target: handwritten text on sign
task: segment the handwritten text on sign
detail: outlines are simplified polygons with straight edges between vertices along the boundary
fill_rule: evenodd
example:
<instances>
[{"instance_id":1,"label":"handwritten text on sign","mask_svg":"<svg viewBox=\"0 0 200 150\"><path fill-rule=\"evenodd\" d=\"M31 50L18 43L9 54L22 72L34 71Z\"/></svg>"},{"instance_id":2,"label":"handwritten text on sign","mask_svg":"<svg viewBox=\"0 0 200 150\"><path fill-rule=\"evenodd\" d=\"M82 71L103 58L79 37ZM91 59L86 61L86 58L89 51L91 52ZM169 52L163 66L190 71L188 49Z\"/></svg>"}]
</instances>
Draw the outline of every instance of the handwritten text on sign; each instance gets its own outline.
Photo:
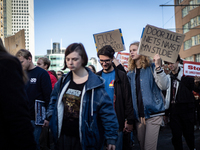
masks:
<instances>
[{"instance_id":1,"label":"handwritten text on sign","mask_svg":"<svg viewBox=\"0 0 200 150\"><path fill-rule=\"evenodd\" d=\"M139 47L139 54L147 56L154 57L155 54L159 54L162 59L168 62L170 62L174 63L176 60L182 44L184 39L185 35L169 31L169 30L159 28L149 25L148 24L145 28Z\"/></svg>"},{"instance_id":2,"label":"handwritten text on sign","mask_svg":"<svg viewBox=\"0 0 200 150\"><path fill-rule=\"evenodd\" d=\"M186 76L200 76L200 63L198 62L183 61L183 74Z\"/></svg>"},{"instance_id":3,"label":"handwritten text on sign","mask_svg":"<svg viewBox=\"0 0 200 150\"><path fill-rule=\"evenodd\" d=\"M112 46L112 47L115 51L116 52L122 51L125 50L124 45L123 38L121 33L121 29L117 29L117 30L110 31L97 34L92 35L94 36L94 38L95 42L97 51L103 47L103 46L108 45Z\"/></svg>"}]
</instances>

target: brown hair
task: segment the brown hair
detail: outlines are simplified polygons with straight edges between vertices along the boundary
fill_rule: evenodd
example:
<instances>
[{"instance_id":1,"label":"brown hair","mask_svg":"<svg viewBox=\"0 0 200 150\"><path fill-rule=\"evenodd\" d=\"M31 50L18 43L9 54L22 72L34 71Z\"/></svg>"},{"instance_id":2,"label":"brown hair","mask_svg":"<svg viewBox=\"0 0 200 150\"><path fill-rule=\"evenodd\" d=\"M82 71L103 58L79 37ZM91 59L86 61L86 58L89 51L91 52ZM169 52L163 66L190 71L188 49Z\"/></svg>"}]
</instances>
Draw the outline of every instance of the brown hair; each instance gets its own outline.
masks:
<instances>
[{"instance_id":1,"label":"brown hair","mask_svg":"<svg viewBox=\"0 0 200 150\"><path fill-rule=\"evenodd\" d=\"M79 54L83 60L82 66L84 67L86 66L88 62L88 58L84 47L82 43L73 43L71 44L66 48L65 53L64 62L64 66L62 70L65 70L67 68L66 57L67 56L71 53L74 52L80 53Z\"/></svg>"},{"instance_id":2,"label":"brown hair","mask_svg":"<svg viewBox=\"0 0 200 150\"><path fill-rule=\"evenodd\" d=\"M47 71L49 68L51 63L49 59L46 57L40 57L39 59L38 57L38 61L40 58L43 62L45 67L46 64L47 66Z\"/></svg>"},{"instance_id":3,"label":"brown hair","mask_svg":"<svg viewBox=\"0 0 200 150\"><path fill-rule=\"evenodd\" d=\"M28 59L30 56L32 60L32 56L30 52L30 51L23 49L21 49L16 53L16 57L21 57L21 56L28 60Z\"/></svg>"},{"instance_id":4,"label":"brown hair","mask_svg":"<svg viewBox=\"0 0 200 150\"><path fill-rule=\"evenodd\" d=\"M151 61L151 59L149 57L141 55L140 58L140 63L143 69L144 68L145 70L149 65L150 67ZM132 59L129 53L128 66L128 70L131 71L135 69L136 67L135 60ZM130 46L135 45L138 47L139 47L139 42L134 42L132 43L131 43L129 47L130 49Z\"/></svg>"}]
</instances>

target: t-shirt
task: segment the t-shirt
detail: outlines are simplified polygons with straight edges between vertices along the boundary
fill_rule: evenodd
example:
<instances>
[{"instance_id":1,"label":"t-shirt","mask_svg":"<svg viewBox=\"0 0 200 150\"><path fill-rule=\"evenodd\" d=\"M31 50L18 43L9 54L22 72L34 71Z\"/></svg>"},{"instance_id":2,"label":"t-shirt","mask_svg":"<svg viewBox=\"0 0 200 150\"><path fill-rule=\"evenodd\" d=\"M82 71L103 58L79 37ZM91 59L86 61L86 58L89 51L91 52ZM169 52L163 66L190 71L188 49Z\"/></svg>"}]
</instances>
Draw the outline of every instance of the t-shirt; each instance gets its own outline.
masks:
<instances>
[{"instance_id":1,"label":"t-shirt","mask_svg":"<svg viewBox=\"0 0 200 150\"><path fill-rule=\"evenodd\" d=\"M27 73L29 80L26 84L25 88L29 101L29 106L31 118L31 120L35 120L35 100L40 100L45 101L46 108L48 105L50 100L50 96L52 89L51 81L49 75L46 70L43 69L39 67L35 67L34 69L30 70L27 71Z\"/></svg>"},{"instance_id":2,"label":"t-shirt","mask_svg":"<svg viewBox=\"0 0 200 150\"><path fill-rule=\"evenodd\" d=\"M114 86L115 74L115 70L112 71L108 73L102 72L102 76L105 80L105 89L112 101L113 104L114 94Z\"/></svg>"},{"instance_id":3,"label":"t-shirt","mask_svg":"<svg viewBox=\"0 0 200 150\"><path fill-rule=\"evenodd\" d=\"M144 117L144 108L142 96L140 84L140 69L136 68L136 79L135 77L136 83L136 93L137 99L138 113L139 117Z\"/></svg>"},{"instance_id":4,"label":"t-shirt","mask_svg":"<svg viewBox=\"0 0 200 150\"><path fill-rule=\"evenodd\" d=\"M64 94L62 100L64 104L64 114L63 118L62 133L68 136L72 136L79 137L79 115L81 99L82 91L85 84L85 82L81 84L77 84L72 80L71 80L69 85Z\"/></svg>"}]
</instances>

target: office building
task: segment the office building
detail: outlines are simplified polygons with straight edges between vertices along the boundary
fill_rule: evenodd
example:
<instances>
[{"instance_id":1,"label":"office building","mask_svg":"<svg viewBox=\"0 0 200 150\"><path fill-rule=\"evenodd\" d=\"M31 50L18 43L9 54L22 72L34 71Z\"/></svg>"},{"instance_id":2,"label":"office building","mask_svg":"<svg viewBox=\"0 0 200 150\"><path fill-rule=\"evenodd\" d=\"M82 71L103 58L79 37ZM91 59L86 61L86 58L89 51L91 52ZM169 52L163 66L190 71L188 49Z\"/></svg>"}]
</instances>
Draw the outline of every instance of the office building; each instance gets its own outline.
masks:
<instances>
[{"instance_id":1,"label":"office building","mask_svg":"<svg viewBox=\"0 0 200 150\"><path fill-rule=\"evenodd\" d=\"M179 54L180 54L181 58L182 58L189 61L200 62L200 10L199 12L200 6L197 6L200 4L200 0L174 0L175 5L185 5L183 6L176 6L175 9L175 18L176 28L176 32L179 33L185 34L185 36L184 41Z\"/></svg>"},{"instance_id":2,"label":"office building","mask_svg":"<svg viewBox=\"0 0 200 150\"><path fill-rule=\"evenodd\" d=\"M34 0L3 0L3 4L4 8L3 12L4 14L4 37L8 37L14 34L23 29L25 30L25 43L26 49L30 51L34 59L35 53L34 34Z\"/></svg>"},{"instance_id":3,"label":"office building","mask_svg":"<svg viewBox=\"0 0 200 150\"><path fill-rule=\"evenodd\" d=\"M1 17L0 26L0 39L1 37L3 41L4 37L4 22L2 21L4 21L3 17L4 18L3 14L5 14L3 12L4 8L3 10L4 5L3 4L3 0L0 0L0 19Z\"/></svg>"}]
</instances>

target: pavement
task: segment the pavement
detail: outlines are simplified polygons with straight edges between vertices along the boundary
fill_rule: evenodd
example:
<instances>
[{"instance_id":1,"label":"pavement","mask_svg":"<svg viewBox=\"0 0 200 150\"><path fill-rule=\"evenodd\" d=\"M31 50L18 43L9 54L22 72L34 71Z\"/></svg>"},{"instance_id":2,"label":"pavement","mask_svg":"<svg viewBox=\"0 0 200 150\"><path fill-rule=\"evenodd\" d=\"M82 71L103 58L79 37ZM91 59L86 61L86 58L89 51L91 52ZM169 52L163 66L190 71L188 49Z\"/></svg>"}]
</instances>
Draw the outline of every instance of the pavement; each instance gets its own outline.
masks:
<instances>
[{"instance_id":1,"label":"pavement","mask_svg":"<svg viewBox=\"0 0 200 150\"><path fill-rule=\"evenodd\" d=\"M164 126L166 127L161 127L159 134L158 141L157 150L174 150L171 140L172 135L171 132L170 127L168 126ZM200 130L195 130L195 142L196 150L200 150ZM134 148L133 146L132 150L140 150L139 145L137 141L136 137L134 137L135 143ZM188 148L184 138L183 139L183 149L185 150L189 150L189 148Z\"/></svg>"}]
</instances>

